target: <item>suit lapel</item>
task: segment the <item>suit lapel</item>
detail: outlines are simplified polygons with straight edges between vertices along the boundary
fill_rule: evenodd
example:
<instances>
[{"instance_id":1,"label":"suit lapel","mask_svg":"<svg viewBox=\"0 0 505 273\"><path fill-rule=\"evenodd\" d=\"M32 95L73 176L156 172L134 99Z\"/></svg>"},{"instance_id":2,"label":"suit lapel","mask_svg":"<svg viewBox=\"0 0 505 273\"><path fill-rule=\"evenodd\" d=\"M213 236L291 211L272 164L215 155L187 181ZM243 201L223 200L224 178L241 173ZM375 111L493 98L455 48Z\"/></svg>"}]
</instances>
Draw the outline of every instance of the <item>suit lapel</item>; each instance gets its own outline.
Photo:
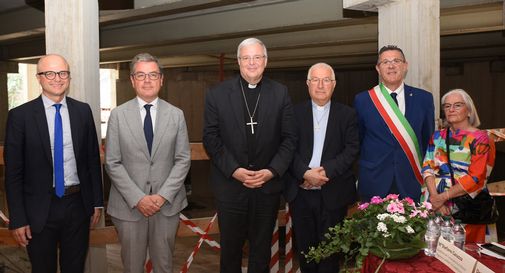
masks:
<instances>
[{"instance_id":1,"label":"suit lapel","mask_svg":"<svg viewBox=\"0 0 505 273\"><path fill-rule=\"evenodd\" d=\"M140 111L138 105L137 99L135 98L128 102L128 104L124 112L125 120L135 141L142 149L141 149L147 158L150 159L151 157L148 150L146 140L144 134L142 123L140 116Z\"/></svg>"},{"instance_id":2,"label":"suit lapel","mask_svg":"<svg viewBox=\"0 0 505 273\"><path fill-rule=\"evenodd\" d=\"M413 115L415 111L414 106L415 105L414 101L414 97L413 90L410 86L406 85L404 85L405 109L405 118L410 122L411 122L410 119Z\"/></svg>"},{"instance_id":3,"label":"suit lapel","mask_svg":"<svg viewBox=\"0 0 505 273\"><path fill-rule=\"evenodd\" d=\"M272 92L272 88L269 81L264 78L263 77L263 81L260 92L260 99L258 107L258 126L255 127L255 131L257 128L257 135L256 139L261 140L260 136L263 132L262 128L267 128L264 125L271 116L271 111L273 108L270 103L274 101L274 93Z\"/></svg>"},{"instance_id":4,"label":"suit lapel","mask_svg":"<svg viewBox=\"0 0 505 273\"><path fill-rule=\"evenodd\" d=\"M169 110L166 104L160 99L158 99L158 103L156 117L154 135L151 155L153 158L157 150L160 145L162 137L164 134L171 120L171 118L169 114Z\"/></svg>"},{"instance_id":5,"label":"suit lapel","mask_svg":"<svg viewBox=\"0 0 505 273\"><path fill-rule=\"evenodd\" d=\"M330 105L328 120L326 128L325 136L322 153L321 152L322 158L323 158L330 141L335 141L335 138L333 137L333 133L336 128L335 126L332 126L332 122L335 118L336 120L337 110L336 104L332 101Z\"/></svg>"},{"instance_id":6,"label":"suit lapel","mask_svg":"<svg viewBox=\"0 0 505 273\"><path fill-rule=\"evenodd\" d=\"M41 140L44 153L49 162L53 163L52 156L49 132L43 101L40 95L35 104L34 113L33 111L34 117L35 122L36 120L37 127L39 131L40 140Z\"/></svg>"},{"instance_id":7,"label":"suit lapel","mask_svg":"<svg viewBox=\"0 0 505 273\"><path fill-rule=\"evenodd\" d=\"M237 77L235 84L230 88L229 93L229 104L230 104L237 122L237 127L241 134L244 139L246 136L245 132L244 119L244 112L243 97L241 87L239 81Z\"/></svg>"},{"instance_id":8,"label":"suit lapel","mask_svg":"<svg viewBox=\"0 0 505 273\"><path fill-rule=\"evenodd\" d=\"M79 147L81 146L78 144L82 142L80 130L82 123L82 118L76 106L71 98L67 97L66 99L68 110L70 122L71 132L74 152L75 158L79 158L79 151L80 153Z\"/></svg>"},{"instance_id":9,"label":"suit lapel","mask_svg":"<svg viewBox=\"0 0 505 273\"><path fill-rule=\"evenodd\" d=\"M302 157L309 165L312 155L313 151L314 135L313 113L312 104L311 100L307 100L309 101L303 105L303 115L301 118L300 124L303 124L299 132L304 136L299 139L303 141L304 146L302 150L303 152Z\"/></svg>"}]
</instances>

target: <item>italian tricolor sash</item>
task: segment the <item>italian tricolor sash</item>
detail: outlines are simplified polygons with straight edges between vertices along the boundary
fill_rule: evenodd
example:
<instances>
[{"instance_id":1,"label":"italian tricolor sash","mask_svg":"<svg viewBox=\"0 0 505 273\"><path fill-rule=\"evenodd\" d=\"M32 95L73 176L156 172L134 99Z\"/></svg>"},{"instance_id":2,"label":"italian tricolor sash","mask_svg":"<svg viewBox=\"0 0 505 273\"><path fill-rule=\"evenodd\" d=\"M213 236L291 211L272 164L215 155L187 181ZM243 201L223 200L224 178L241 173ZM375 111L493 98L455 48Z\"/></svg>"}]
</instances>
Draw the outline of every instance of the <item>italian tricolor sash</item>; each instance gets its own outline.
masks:
<instances>
[{"instance_id":1,"label":"italian tricolor sash","mask_svg":"<svg viewBox=\"0 0 505 273\"><path fill-rule=\"evenodd\" d=\"M369 90L369 94L373 103L383 119L397 140L409 161L411 168L414 173L416 178L421 185L421 187L424 183L421 173L421 164L422 160L419 146L417 138L411 126L381 82L379 85Z\"/></svg>"}]
</instances>

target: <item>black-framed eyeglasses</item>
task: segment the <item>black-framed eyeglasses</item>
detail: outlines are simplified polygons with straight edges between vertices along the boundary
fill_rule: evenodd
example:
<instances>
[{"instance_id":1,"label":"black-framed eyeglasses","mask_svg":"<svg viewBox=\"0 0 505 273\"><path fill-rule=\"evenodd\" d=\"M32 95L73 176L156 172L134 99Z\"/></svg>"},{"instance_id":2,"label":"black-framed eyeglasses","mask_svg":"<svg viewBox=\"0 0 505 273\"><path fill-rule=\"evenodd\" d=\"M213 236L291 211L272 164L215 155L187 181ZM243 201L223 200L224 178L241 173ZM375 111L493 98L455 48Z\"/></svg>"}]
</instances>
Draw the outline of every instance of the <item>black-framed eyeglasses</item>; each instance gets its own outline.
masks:
<instances>
[{"instance_id":1,"label":"black-framed eyeglasses","mask_svg":"<svg viewBox=\"0 0 505 273\"><path fill-rule=\"evenodd\" d=\"M310 83L314 84L318 84L322 81L324 85L326 85L330 84L334 81L336 80L329 78L330 77L320 78L314 77L314 78L307 79Z\"/></svg>"},{"instance_id":2,"label":"black-framed eyeglasses","mask_svg":"<svg viewBox=\"0 0 505 273\"><path fill-rule=\"evenodd\" d=\"M458 111L466 105L464 102L455 102L457 103L449 104L451 103L446 103L442 104L442 108L446 111L448 111L452 108L457 111Z\"/></svg>"},{"instance_id":3,"label":"black-framed eyeglasses","mask_svg":"<svg viewBox=\"0 0 505 273\"><path fill-rule=\"evenodd\" d=\"M392 60L390 60L386 59L381 61L377 64L382 65L383 65L387 66L391 64L396 65L398 65L405 62L405 60L397 58L396 58Z\"/></svg>"},{"instance_id":4,"label":"black-framed eyeglasses","mask_svg":"<svg viewBox=\"0 0 505 273\"><path fill-rule=\"evenodd\" d=\"M58 75L60 79L68 79L70 75L70 71L66 71L65 70L57 72L55 71L46 71L37 73L38 76L43 75L46 79L51 80L55 79L56 77L56 75Z\"/></svg>"},{"instance_id":5,"label":"black-framed eyeglasses","mask_svg":"<svg viewBox=\"0 0 505 273\"><path fill-rule=\"evenodd\" d=\"M141 72L135 72L137 73L132 73L131 75L135 80L142 81L146 79L146 75L150 80L157 80L161 78L162 73L156 72L151 72L147 73Z\"/></svg>"},{"instance_id":6,"label":"black-framed eyeglasses","mask_svg":"<svg viewBox=\"0 0 505 273\"><path fill-rule=\"evenodd\" d=\"M244 56L238 57L239 60L247 63L248 62L251 60L253 60L254 63L258 63L263 60L266 56L264 55L255 55L253 56Z\"/></svg>"}]
</instances>

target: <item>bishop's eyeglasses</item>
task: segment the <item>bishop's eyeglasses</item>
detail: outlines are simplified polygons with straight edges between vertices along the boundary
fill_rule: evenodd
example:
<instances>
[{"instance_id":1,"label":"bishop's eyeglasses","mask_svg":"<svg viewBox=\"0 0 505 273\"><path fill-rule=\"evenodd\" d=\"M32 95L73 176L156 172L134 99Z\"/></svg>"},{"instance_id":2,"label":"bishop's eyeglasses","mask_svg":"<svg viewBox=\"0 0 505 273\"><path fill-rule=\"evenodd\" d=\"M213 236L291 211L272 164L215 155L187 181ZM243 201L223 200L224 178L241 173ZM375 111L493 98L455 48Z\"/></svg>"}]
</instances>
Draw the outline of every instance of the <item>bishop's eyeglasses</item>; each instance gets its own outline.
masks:
<instances>
[{"instance_id":1,"label":"bishop's eyeglasses","mask_svg":"<svg viewBox=\"0 0 505 273\"><path fill-rule=\"evenodd\" d=\"M251 60L253 60L254 63L258 63L263 60L266 56L264 55L255 55L253 56L244 56L238 57L239 60L246 63L250 61Z\"/></svg>"},{"instance_id":2,"label":"bishop's eyeglasses","mask_svg":"<svg viewBox=\"0 0 505 273\"><path fill-rule=\"evenodd\" d=\"M70 77L70 71L66 71L64 70L62 71L57 72L55 71L46 71L37 73L37 75L41 76L42 74L46 79L51 80L52 80L56 78L56 75L58 75L60 79L64 80Z\"/></svg>"},{"instance_id":3,"label":"bishop's eyeglasses","mask_svg":"<svg viewBox=\"0 0 505 273\"><path fill-rule=\"evenodd\" d=\"M151 72L147 73L141 72L135 72L137 73L132 73L131 75L134 79L138 81L142 81L146 79L146 75L149 79L150 80L157 80L161 78L162 73L156 72Z\"/></svg>"}]
</instances>

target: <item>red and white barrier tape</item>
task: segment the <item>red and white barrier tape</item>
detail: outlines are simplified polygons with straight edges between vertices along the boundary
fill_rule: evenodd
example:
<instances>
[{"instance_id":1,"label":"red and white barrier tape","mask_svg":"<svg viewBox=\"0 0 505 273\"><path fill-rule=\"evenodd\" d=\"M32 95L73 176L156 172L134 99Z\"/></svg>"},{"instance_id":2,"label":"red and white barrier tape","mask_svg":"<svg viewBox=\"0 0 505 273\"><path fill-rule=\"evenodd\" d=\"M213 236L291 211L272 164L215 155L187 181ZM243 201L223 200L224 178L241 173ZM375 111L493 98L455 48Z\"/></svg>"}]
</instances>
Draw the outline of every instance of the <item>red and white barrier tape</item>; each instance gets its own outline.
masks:
<instances>
[{"instance_id":1,"label":"red and white barrier tape","mask_svg":"<svg viewBox=\"0 0 505 273\"><path fill-rule=\"evenodd\" d=\"M278 220L276 220L272 237L271 248L271 254L270 269L270 273L279 273L279 260L280 256L279 249L279 231Z\"/></svg>"},{"instance_id":2,"label":"red and white barrier tape","mask_svg":"<svg viewBox=\"0 0 505 273\"><path fill-rule=\"evenodd\" d=\"M181 273L187 273L195 255L196 255L200 248L203 242L206 238L208 233L214 222L217 217L217 213L216 213L211 220L207 226L204 232L200 238L192 253L191 253L186 262L183 266L180 272Z\"/></svg>"},{"instance_id":3,"label":"red and white barrier tape","mask_svg":"<svg viewBox=\"0 0 505 273\"><path fill-rule=\"evenodd\" d=\"M9 220L1 210L0 212L0 218L7 224L9 224Z\"/></svg>"},{"instance_id":4,"label":"red and white barrier tape","mask_svg":"<svg viewBox=\"0 0 505 273\"><path fill-rule=\"evenodd\" d=\"M193 232L201 237L205 234L204 231L193 222L184 215L181 212L180 216L181 222L189 228ZM203 240L213 249L219 251L220 249L220 245L217 241L213 240L209 237L207 237Z\"/></svg>"}]
</instances>

